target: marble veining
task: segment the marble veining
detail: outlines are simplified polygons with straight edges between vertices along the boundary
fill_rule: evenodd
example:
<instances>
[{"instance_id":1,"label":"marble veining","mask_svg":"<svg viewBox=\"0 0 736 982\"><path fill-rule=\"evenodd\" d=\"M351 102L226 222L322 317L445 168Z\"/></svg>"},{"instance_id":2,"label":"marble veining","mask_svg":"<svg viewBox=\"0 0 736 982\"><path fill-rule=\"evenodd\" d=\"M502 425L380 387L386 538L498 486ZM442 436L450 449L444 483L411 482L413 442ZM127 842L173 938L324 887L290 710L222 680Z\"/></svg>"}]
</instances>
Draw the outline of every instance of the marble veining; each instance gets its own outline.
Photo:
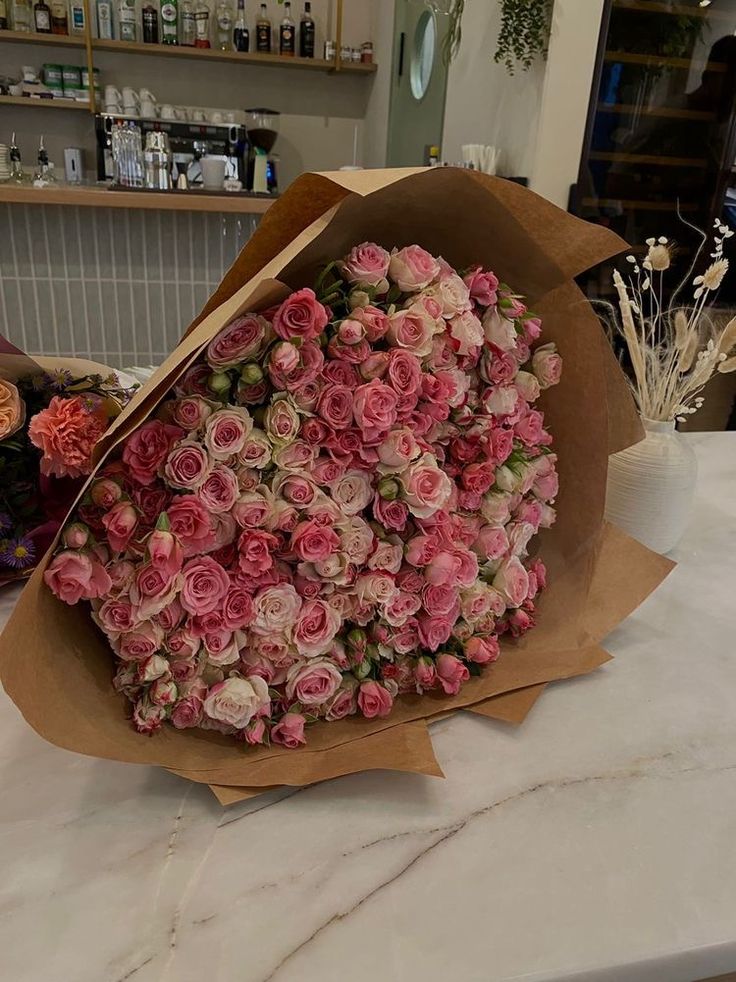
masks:
<instances>
[{"instance_id":1,"label":"marble veining","mask_svg":"<svg viewBox=\"0 0 736 982\"><path fill-rule=\"evenodd\" d=\"M384 772L355 775L306 789L283 789L223 810L204 787L188 784L167 772L75 756L45 744L26 726L4 694L0 694L0 869L0 943L4 977L15 982L232 982L376 982L582 979L591 982L683 982L736 970L736 678L732 606L736 537L736 440L731 433L691 436L702 469L695 512L685 540L674 555L681 564L659 591L605 641L616 660L591 676L554 686L519 730L466 714L436 723L432 734L446 780ZM5 593L0 600L5 617L15 595Z\"/></svg>"}]
</instances>

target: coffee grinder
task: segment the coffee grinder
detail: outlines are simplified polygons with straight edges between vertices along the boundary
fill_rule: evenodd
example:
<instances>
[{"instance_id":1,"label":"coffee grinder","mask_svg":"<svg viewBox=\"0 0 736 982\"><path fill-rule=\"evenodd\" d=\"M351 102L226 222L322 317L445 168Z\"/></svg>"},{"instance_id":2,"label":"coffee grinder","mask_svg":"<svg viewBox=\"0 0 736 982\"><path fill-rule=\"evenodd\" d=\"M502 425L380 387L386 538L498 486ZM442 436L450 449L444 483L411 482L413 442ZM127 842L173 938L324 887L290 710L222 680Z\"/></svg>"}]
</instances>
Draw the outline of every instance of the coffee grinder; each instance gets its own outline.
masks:
<instances>
[{"instance_id":1,"label":"coffee grinder","mask_svg":"<svg viewBox=\"0 0 736 982\"><path fill-rule=\"evenodd\" d=\"M248 189L255 193L266 194L276 194L278 190L277 169L277 158L272 152L278 133L280 112L265 108L246 109L247 136L249 145L248 164Z\"/></svg>"}]
</instances>

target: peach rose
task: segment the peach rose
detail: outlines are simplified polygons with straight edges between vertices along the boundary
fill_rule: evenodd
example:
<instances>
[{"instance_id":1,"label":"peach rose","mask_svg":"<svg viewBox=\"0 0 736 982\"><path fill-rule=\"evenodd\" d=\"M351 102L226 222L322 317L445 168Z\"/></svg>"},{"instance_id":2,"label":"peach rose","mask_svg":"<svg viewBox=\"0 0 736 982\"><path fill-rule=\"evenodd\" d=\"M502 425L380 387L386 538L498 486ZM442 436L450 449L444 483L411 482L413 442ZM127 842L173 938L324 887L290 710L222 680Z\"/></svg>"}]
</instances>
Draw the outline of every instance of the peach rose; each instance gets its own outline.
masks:
<instances>
[{"instance_id":1,"label":"peach rose","mask_svg":"<svg viewBox=\"0 0 736 982\"><path fill-rule=\"evenodd\" d=\"M17 387L11 382L0 379L0 440L6 439L18 430L24 424L26 413L25 405L19 394Z\"/></svg>"}]
</instances>

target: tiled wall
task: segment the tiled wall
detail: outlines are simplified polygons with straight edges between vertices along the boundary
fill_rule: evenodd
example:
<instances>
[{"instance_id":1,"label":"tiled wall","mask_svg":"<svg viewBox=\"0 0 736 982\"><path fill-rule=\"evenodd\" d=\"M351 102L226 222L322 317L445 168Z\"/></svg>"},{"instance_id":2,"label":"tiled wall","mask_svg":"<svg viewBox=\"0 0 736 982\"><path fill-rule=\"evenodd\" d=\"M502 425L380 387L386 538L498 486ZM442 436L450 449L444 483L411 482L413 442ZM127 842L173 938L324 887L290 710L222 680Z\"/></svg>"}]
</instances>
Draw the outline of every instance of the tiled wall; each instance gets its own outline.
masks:
<instances>
[{"instance_id":1,"label":"tiled wall","mask_svg":"<svg viewBox=\"0 0 736 982\"><path fill-rule=\"evenodd\" d=\"M158 363L171 351L256 227L257 216L7 204L0 209L0 332L29 354L70 355L90 358L112 367Z\"/></svg>"}]
</instances>

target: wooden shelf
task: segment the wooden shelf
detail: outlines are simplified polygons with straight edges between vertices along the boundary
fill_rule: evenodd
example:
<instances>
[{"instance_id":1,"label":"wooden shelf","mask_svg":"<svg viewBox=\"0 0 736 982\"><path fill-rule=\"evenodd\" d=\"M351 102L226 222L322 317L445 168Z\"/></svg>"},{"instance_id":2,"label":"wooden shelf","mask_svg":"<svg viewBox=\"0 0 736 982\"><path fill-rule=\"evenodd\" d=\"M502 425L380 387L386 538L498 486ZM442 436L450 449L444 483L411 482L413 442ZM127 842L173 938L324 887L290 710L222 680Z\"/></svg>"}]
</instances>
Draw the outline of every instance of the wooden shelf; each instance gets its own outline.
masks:
<instances>
[{"instance_id":1,"label":"wooden shelf","mask_svg":"<svg viewBox=\"0 0 736 982\"><path fill-rule=\"evenodd\" d=\"M659 106L644 107L631 104L598 103L597 110L601 112L625 115L638 115L691 120L713 121L717 118L715 112L683 109L673 107Z\"/></svg>"},{"instance_id":2,"label":"wooden shelf","mask_svg":"<svg viewBox=\"0 0 736 982\"><path fill-rule=\"evenodd\" d=\"M44 34L33 32L23 32L7 30L0 30L0 43L9 42L15 42L28 44L55 45L62 45L70 47L81 48L85 48L85 39L84 35L66 35Z\"/></svg>"},{"instance_id":3,"label":"wooden shelf","mask_svg":"<svg viewBox=\"0 0 736 982\"><path fill-rule=\"evenodd\" d=\"M268 210L276 199L265 197L255 197L239 194L214 194L196 191L180 192L162 192L141 190L113 191L105 187L74 187L63 185L47 188L35 188L31 185L20 185L0 184L0 203L19 204L36 204L157 210L169 210L191 212L262 214Z\"/></svg>"},{"instance_id":4,"label":"wooden shelf","mask_svg":"<svg viewBox=\"0 0 736 982\"><path fill-rule=\"evenodd\" d=\"M655 54L637 54L619 51L609 51L604 54L604 61L608 62L634 64L649 66L665 66L690 70L696 64L703 65L707 64L709 71L722 72L727 71L727 64L720 62L712 62L702 58L694 59L671 57Z\"/></svg>"},{"instance_id":5,"label":"wooden shelf","mask_svg":"<svg viewBox=\"0 0 736 982\"><path fill-rule=\"evenodd\" d=\"M707 166L707 160L703 158L691 158L657 155L616 152L591 151L589 155L590 160L606 161L649 165L683 167L703 168Z\"/></svg>"},{"instance_id":6,"label":"wooden shelf","mask_svg":"<svg viewBox=\"0 0 736 982\"><path fill-rule=\"evenodd\" d=\"M69 110L82 110L89 111L89 103L86 101L78 101L70 99L58 98L42 98L4 96L0 96L0 106L7 105L11 105L26 108L64 109Z\"/></svg>"},{"instance_id":7,"label":"wooden shelf","mask_svg":"<svg viewBox=\"0 0 736 982\"><path fill-rule=\"evenodd\" d=\"M138 43L122 41L92 39L93 50L127 54L208 60L271 67L367 75L376 72L377 65L351 62L341 63L338 68L333 61L283 56L276 54L245 53L234 51L224 51L212 48L208 49L186 46Z\"/></svg>"},{"instance_id":8,"label":"wooden shelf","mask_svg":"<svg viewBox=\"0 0 736 982\"><path fill-rule=\"evenodd\" d=\"M736 16L733 12L729 13L719 11L715 5L705 8L683 4L670 4L662 2L644 2L644 0L614 0L613 4L614 8L636 12L641 12L714 19L736 21Z\"/></svg>"},{"instance_id":9,"label":"wooden shelf","mask_svg":"<svg viewBox=\"0 0 736 982\"><path fill-rule=\"evenodd\" d=\"M586 207L618 208L632 210L670 212L675 215L679 206L676 201L669 202L600 198L583 198L581 204ZM698 204L680 204L678 209L682 212L693 212L698 210Z\"/></svg>"}]
</instances>

